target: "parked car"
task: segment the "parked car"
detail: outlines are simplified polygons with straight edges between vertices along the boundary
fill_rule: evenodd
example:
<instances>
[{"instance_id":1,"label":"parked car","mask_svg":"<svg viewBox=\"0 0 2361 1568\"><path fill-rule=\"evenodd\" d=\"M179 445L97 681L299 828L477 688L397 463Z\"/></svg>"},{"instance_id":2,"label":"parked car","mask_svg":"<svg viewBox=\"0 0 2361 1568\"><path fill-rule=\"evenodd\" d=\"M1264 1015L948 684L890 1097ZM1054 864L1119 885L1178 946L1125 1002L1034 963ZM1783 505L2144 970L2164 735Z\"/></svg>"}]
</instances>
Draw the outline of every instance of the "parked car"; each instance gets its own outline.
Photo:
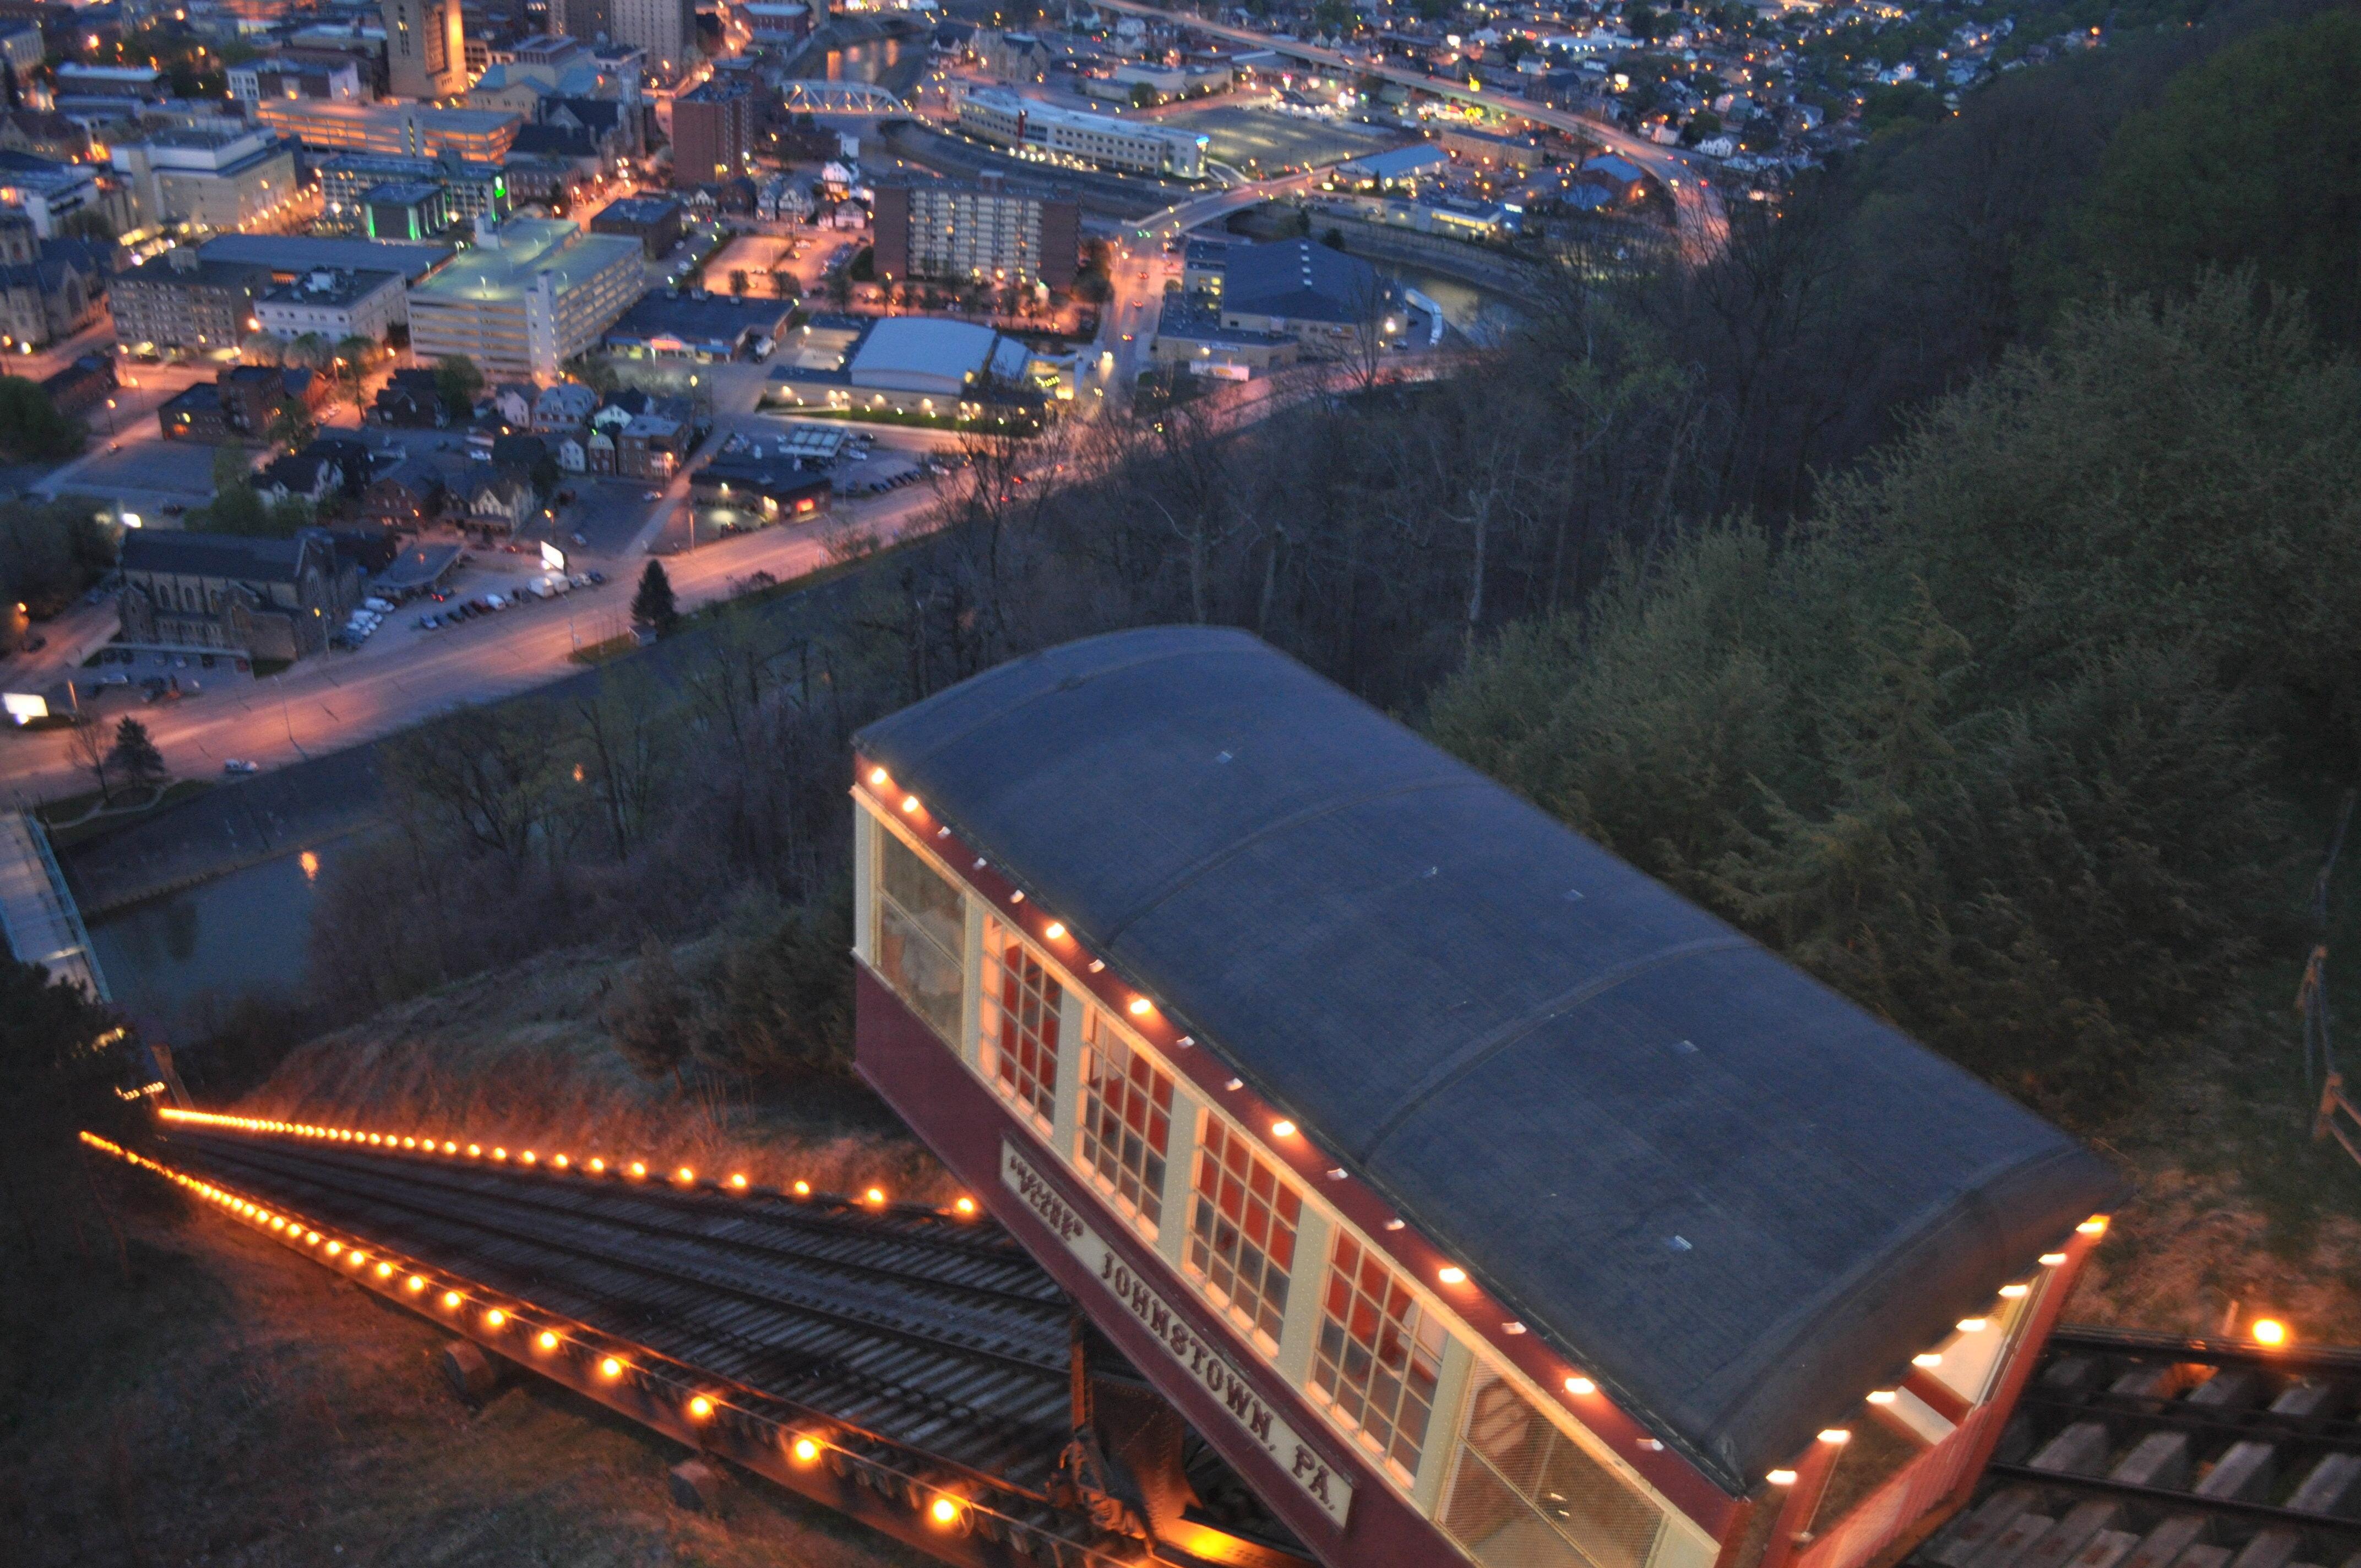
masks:
<instances>
[{"instance_id":1,"label":"parked car","mask_svg":"<svg viewBox=\"0 0 2361 1568\"><path fill-rule=\"evenodd\" d=\"M257 773L259 770L258 764L252 761L233 758L225 760L224 763L224 773L227 774L241 775Z\"/></svg>"}]
</instances>

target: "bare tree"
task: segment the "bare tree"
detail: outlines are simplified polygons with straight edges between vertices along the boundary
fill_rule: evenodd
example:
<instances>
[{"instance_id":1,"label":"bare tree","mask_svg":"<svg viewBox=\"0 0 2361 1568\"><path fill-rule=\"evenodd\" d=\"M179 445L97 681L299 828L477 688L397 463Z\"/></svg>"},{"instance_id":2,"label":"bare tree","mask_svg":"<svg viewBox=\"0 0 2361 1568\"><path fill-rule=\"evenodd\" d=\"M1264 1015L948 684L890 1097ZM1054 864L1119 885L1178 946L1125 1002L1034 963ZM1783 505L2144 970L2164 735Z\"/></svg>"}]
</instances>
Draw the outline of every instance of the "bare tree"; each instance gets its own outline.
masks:
<instances>
[{"instance_id":1,"label":"bare tree","mask_svg":"<svg viewBox=\"0 0 2361 1568\"><path fill-rule=\"evenodd\" d=\"M78 765L92 775L103 803L111 806L110 763L111 740L102 721L93 714L83 714L68 735L69 751Z\"/></svg>"}]
</instances>

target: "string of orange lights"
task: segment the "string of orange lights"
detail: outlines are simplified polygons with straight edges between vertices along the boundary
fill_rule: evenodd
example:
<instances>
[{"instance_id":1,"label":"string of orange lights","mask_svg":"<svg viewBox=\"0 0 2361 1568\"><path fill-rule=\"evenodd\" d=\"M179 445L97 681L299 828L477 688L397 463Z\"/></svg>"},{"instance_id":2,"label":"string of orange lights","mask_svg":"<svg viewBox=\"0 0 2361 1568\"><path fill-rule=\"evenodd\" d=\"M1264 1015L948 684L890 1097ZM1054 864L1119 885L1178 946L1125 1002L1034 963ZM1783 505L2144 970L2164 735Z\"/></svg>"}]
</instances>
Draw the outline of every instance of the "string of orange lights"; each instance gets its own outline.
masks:
<instances>
[{"instance_id":1,"label":"string of orange lights","mask_svg":"<svg viewBox=\"0 0 2361 1568\"><path fill-rule=\"evenodd\" d=\"M653 1167L646 1160L610 1161L600 1156L579 1161L563 1152L544 1156L529 1147L511 1151L506 1146L417 1134L403 1134L159 1107L160 1119L195 1128L344 1144L449 1159L480 1160L590 1177L616 1176L631 1180L647 1180ZM883 1188L872 1185L856 1196L815 1191L808 1180L796 1179L785 1189L753 1183L741 1171L721 1179L701 1178L690 1165L675 1167L667 1180L677 1188L752 1196L779 1196L859 1204L873 1210L972 1220L981 1212L975 1199L962 1194L947 1207L890 1201Z\"/></svg>"},{"instance_id":2,"label":"string of orange lights","mask_svg":"<svg viewBox=\"0 0 2361 1568\"><path fill-rule=\"evenodd\" d=\"M824 1412L809 1411L503 1292L492 1291L381 1242L270 1203L84 1130L82 1144L169 1181L223 1214L435 1322L456 1330L514 1363L583 1387L620 1409L628 1407L618 1396L637 1395L643 1408L627 1412L699 1446L726 1430L747 1438L792 1473L826 1465L840 1475L852 1471L877 1496L900 1497L932 1531L1011 1541L1043 1532L1007 1507L994 1507L991 1486L885 1462L880 1453L900 1452L890 1439L829 1423ZM389 1135L168 1109L169 1119L214 1129L398 1146L404 1141ZM495 1158L565 1169L564 1157L412 1135L407 1146L453 1158ZM1113 1563L1131 1560L1060 1536L1058 1545L1089 1562ZM609 1168L602 1160L580 1162L577 1168L612 1168L628 1179L645 1179L643 1160ZM703 1185L732 1193L762 1191L741 1177ZM873 1187L859 1201L869 1208L883 1206L884 1194ZM696 1172L683 1166L673 1176L676 1186L695 1185ZM974 1214L972 1200L962 1208L922 1211L930 1214ZM1025 1489L1013 1489L1012 1501L1042 1502Z\"/></svg>"}]
</instances>

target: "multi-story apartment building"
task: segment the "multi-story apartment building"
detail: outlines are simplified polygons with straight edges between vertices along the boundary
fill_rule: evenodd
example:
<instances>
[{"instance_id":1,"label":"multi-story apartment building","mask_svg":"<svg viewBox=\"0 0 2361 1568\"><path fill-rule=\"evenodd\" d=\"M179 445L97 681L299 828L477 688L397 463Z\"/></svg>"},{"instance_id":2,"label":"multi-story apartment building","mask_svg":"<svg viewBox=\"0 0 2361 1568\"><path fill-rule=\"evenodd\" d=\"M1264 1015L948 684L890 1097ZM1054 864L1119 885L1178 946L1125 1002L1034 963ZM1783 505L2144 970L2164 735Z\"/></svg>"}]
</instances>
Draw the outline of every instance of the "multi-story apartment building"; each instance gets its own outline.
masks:
<instances>
[{"instance_id":1,"label":"multi-story apartment building","mask_svg":"<svg viewBox=\"0 0 2361 1568\"><path fill-rule=\"evenodd\" d=\"M1204 150L1211 138L1202 134L1148 122L1132 122L1038 104L1002 88L974 88L961 94L959 127L972 136L1004 146L1068 158L1127 171L1194 180L1203 176Z\"/></svg>"},{"instance_id":2,"label":"multi-story apartment building","mask_svg":"<svg viewBox=\"0 0 2361 1568\"><path fill-rule=\"evenodd\" d=\"M549 25L553 32L588 42L615 37L614 0L549 0Z\"/></svg>"},{"instance_id":3,"label":"multi-story apartment building","mask_svg":"<svg viewBox=\"0 0 2361 1568\"><path fill-rule=\"evenodd\" d=\"M680 189L719 182L752 172L761 101L751 82L713 80L675 101L673 111L673 184Z\"/></svg>"},{"instance_id":4,"label":"multi-story apartment building","mask_svg":"<svg viewBox=\"0 0 2361 1568\"><path fill-rule=\"evenodd\" d=\"M426 100L452 96L466 90L468 81L465 61L464 29L460 0L382 0L390 93L397 98Z\"/></svg>"},{"instance_id":5,"label":"multi-story apartment building","mask_svg":"<svg viewBox=\"0 0 2361 1568\"><path fill-rule=\"evenodd\" d=\"M495 230L479 231L478 244L409 291L412 350L421 361L465 354L494 379L553 381L564 362L594 347L605 331L636 302L645 287L643 251L635 238L585 234L577 224L558 220L511 219Z\"/></svg>"},{"instance_id":6,"label":"multi-story apartment building","mask_svg":"<svg viewBox=\"0 0 2361 1568\"><path fill-rule=\"evenodd\" d=\"M1080 207L1073 198L1015 187L989 171L978 182L893 181L876 186L874 208L874 267L881 280L917 278L1043 283L1059 288L1070 287L1077 275L1080 241Z\"/></svg>"},{"instance_id":7,"label":"multi-story apartment building","mask_svg":"<svg viewBox=\"0 0 2361 1568\"><path fill-rule=\"evenodd\" d=\"M263 225L283 216L299 200L293 144L267 127L224 121L216 125L168 127L154 131L144 140L118 144L111 149L110 160L121 184L118 201L127 208L128 227L159 229L185 225L230 233Z\"/></svg>"},{"instance_id":8,"label":"multi-story apartment building","mask_svg":"<svg viewBox=\"0 0 2361 1568\"><path fill-rule=\"evenodd\" d=\"M648 73L657 82L674 82L686 73L695 60L696 22L693 0L608 0L611 12L611 37L643 52ZM569 23L568 30L577 37L584 36Z\"/></svg>"},{"instance_id":9,"label":"multi-story apartment building","mask_svg":"<svg viewBox=\"0 0 2361 1568\"><path fill-rule=\"evenodd\" d=\"M115 278L109 291L117 341L136 352L205 352L234 347L260 324L254 313L255 301L273 285L270 268L258 264L202 260L192 248L171 249L163 259L129 269Z\"/></svg>"},{"instance_id":10,"label":"multi-story apartment building","mask_svg":"<svg viewBox=\"0 0 2361 1568\"><path fill-rule=\"evenodd\" d=\"M301 141L307 148L329 151L354 151L431 157L447 153L466 159L497 161L507 155L523 121L517 114L401 104L344 104L305 99L260 101L255 108L258 121Z\"/></svg>"}]
</instances>

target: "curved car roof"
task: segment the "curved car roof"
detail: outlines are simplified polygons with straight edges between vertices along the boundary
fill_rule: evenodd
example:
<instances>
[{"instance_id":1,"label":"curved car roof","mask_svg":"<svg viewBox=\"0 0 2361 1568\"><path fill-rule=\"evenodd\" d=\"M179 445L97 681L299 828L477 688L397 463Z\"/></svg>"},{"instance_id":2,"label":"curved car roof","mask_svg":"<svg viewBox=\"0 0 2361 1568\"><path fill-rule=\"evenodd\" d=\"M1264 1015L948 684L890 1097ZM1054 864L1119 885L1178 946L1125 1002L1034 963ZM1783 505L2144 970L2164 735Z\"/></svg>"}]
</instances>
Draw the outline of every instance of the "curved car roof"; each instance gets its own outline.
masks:
<instances>
[{"instance_id":1,"label":"curved car roof","mask_svg":"<svg viewBox=\"0 0 2361 1568\"><path fill-rule=\"evenodd\" d=\"M1658 1435L1734 1495L1743 1495L2069 1232L2121 1193L2114 1173L2059 1131L1378 712L1243 632L1165 627L1090 639L1000 666L870 726L857 743L1004 872L1308 1132Z\"/></svg>"}]
</instances>

